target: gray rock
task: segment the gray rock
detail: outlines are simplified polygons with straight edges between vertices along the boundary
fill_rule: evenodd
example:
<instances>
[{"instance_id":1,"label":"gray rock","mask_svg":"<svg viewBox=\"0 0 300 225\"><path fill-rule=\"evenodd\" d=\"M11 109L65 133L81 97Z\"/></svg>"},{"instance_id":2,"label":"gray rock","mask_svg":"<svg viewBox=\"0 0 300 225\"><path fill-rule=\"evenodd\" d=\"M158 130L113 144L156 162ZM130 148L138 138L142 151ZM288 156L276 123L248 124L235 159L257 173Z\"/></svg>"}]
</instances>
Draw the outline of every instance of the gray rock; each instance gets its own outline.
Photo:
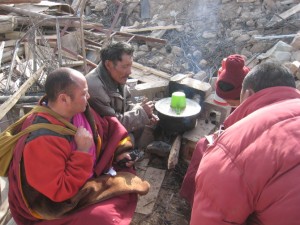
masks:
<instances>
[{"instance_id":1,"label":"gray rock","mask_svg":"<svg viewBox=\"0 0 300 225\"><path fill-rule=\"evenodd\" d=\"M171 149L171 145L165 142L161 141L153 141L147 146L146 151L152 154L162 157L168 157Z\"/></svg>"}]
</instances>

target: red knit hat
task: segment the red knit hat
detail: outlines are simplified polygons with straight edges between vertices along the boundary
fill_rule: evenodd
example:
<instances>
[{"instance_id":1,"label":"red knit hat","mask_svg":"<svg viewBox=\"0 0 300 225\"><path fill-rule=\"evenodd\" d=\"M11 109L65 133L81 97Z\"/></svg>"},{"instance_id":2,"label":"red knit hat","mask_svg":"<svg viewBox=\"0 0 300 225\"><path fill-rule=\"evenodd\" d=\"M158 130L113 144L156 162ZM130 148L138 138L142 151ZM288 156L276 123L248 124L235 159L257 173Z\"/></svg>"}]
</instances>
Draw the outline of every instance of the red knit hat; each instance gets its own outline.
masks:
<instances>
[{"instance_id":1,"label":"red knit hat","mask_svg":"<svg viewBox=\"0 0 300 225\"><path fill-rule=\"evenodd\" d=\"M236 54L228 56L225 62L225 67L220 73L217 79L216 86L216 94L220 97L227 100L235 100L239 99L241 90L242 88L242 83L244 78L250 70L249 68L245 66L245 62L243 57L241 55ZM234 87L230 90L224 90L219 84L223 82L233 86Z\"/></svg>"}]
</instances>

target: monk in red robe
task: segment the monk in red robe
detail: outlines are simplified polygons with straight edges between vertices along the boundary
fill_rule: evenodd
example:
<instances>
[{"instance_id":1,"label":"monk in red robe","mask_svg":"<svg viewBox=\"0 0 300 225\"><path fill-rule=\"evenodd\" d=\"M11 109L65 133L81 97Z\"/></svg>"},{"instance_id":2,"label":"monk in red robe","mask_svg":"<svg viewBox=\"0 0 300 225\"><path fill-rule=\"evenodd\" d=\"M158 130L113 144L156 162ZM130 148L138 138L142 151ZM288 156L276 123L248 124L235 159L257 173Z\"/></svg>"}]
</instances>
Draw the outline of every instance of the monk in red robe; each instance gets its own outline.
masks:
<instances>
[{"instance_id":1,"label":"monk in red robe","mask_svg":"<svg viewBox=\"0 0 300 225\"><path fill-rule=\"evenodd\" d=\"M89 107L87 101L89 97L87 84L84 75L75 70L67 68L59 68L48 75L45 84L46 96L40 100L40 105L45 111L30 114L22 125L22 130L33 124L48 124L66 128L68 122L76 127L75 135L63 135L50 129L38 129L21 137L16 144L13 157L8 176L9 180L9 203L11 212L16 223L20 225L31 225L35 224L44 225L48 224L55 225L64 224L81 225L85 224L92 225L96 224L107 225L114 224L126 225L130 224L136 205L138 191L127 182L125 191L123 183L115 188L113 175L117 179L123 179L122 175L126 176L133 183L136 178L132 167L134 163L128 152L132 146L126 130L114 117L100 117ZM125 168L118 167L117 162L125 158L127 161ZM143 183L143 193L147 193L147 184ZM98 190L106 190L106 192L97 195Z\"/></svg>"}]
</instances>

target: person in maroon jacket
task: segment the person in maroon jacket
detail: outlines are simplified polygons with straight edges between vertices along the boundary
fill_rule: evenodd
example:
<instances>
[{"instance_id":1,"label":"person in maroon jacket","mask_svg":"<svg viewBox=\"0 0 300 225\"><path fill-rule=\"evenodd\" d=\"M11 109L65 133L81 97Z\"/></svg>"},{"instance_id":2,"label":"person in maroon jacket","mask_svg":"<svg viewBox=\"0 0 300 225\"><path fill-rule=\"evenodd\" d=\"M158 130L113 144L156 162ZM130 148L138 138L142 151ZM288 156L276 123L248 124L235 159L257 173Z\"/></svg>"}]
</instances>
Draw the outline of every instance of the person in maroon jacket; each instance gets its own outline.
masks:
<instances>
[{"instance_id":1,"label":"person in maroon jacket","mask_svg":"<svg viewBox=\"0 0 300 225\"><path fill-rule=\"evenodd\" d=\"M241 94L241 104L229 115L224 124L225 130L205 152L201 160L195 179L196 185L190 224L195 225L245 224L250 225L258 224L263 225L298 225L300 220L300 183L297 179L300 175L300 152L299 148L300 142L299 136L300 112L300 93L296 88L294 77L286 67L272 63L263 63L253 68L244 79Z\"/></svg>"},{"instance_id":2,"label":"person in maroon jacket","mask_svg":"<svg viewBox=\"0 0 300 225\"><path fill-rule=\"evenodd\" d=\"M245 62L243 56L238 54L234 54L227 57L222 63L222 68L220 68L219 73L216 84L216 95L220 98L224 99L231 107L232 105L232 111L239 105L240 101L240 94L242 86L242 82L245 76L246 76L250 69L245 66ZM198 167L203 155L209 144L209 141L205 137L200 139L197 143L194 151L188 168L183 181L180 191L180 195L184 198L192 205L195 188L195 177Z\"/></svg>"},{"instance_id":3,"label":"person in maroon jacket","mask_svg":"<svg viewBox=\"0 0 300 225\"><path fill-rule=\"evenodd\" d=\"M110 186L106 182L112 176L118 177L119 171L127 171L126 175L135 173L132 168L133 162L128 152L130 148L130 141L126 130L115 117L99 117L88 105L88 87L84 75L75 70L67 68L59 68L48 75L46 80L45 87L46 96L40 100L40 104L60 116L56 116L43 112L34 113L27 117L23 125L22 130L32 124L46 123L63 127L64 125L59 118L62 118L77 127L76 135L63 135L47 129L39 129L21 137L15 147L13 157L8 176L9 180L9 205L13 218L18 225L31 225L35 224L44 225L58 225L62 224L79 225L87 224L92 225L100 224L107 225L123 224L121 225L129 225L137 203L137 195L134 191L107 198L100 202L92 202L97 196L93 196L89 199L89 194L97 191L96 179L104 176L103 185ZM125 163L126 168L118 168L117 162L125 158L132 161ZM82 190L87 184L91 184L90 188ZM90 199L93 204L86 204Z\"/></svg>"}]
</instances>

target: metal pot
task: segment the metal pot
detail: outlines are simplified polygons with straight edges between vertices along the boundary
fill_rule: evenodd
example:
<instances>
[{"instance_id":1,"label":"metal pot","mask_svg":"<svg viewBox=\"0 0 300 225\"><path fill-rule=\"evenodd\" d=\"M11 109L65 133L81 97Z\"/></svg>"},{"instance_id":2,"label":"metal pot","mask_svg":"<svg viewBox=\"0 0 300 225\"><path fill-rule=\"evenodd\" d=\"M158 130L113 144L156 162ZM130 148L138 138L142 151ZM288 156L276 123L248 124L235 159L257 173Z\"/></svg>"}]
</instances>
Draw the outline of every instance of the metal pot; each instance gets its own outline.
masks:
<instances>
[{"instance_id":1,"label":"metal pot","mask_svg":"<svg viewBox=\"0 0 300 225\"><path fill-rule=\"evenodd\" d=\"M167 98L165 98L160 100L156 102L155 107L157 114L159 118L160 119L158 124L166 133L171 134L178 133L182 133L186 131L194 128L196 124L197 118L200 112L201 108L199 104L195 101L190 99L186 99L186 106L184 110L180 113L178 115L171 107L171 97Z\"/></svg>"}]
</instances>

